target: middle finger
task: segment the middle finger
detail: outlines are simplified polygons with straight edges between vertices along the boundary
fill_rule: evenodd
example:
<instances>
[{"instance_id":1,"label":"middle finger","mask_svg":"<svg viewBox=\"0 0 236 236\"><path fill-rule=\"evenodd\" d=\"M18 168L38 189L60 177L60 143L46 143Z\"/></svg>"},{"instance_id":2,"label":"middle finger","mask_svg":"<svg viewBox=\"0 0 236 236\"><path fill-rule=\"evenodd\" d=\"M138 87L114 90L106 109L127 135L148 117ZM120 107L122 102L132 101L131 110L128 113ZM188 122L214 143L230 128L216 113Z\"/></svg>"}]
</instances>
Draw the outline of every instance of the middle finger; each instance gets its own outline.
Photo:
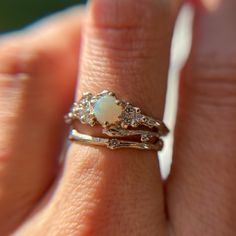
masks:
<instances>
[{"instance_id":1,"label":"middle finger","mask_svg":"<svg viewBox=\"0 0 236 236\"><path fill-rule=\"evenodd\" d=\"M198 6L194 26L193 45L190 57L182 75L180 86L180 97L175 135L174 160L172 171L167 186L169 213L176 235L222 235L233 236L236 232L235 220L236 208L235 202L236 198L235 186L236 176L236 161L235 157L236 151L235 141L236 135L235 122L236 112L235 108L236 100L236 86L235 54L236 49L235 44L236 37L235 28L235 16L236 4L235 0L217 1L202 0L205 7Z\"/></svg>"}]
</instances>

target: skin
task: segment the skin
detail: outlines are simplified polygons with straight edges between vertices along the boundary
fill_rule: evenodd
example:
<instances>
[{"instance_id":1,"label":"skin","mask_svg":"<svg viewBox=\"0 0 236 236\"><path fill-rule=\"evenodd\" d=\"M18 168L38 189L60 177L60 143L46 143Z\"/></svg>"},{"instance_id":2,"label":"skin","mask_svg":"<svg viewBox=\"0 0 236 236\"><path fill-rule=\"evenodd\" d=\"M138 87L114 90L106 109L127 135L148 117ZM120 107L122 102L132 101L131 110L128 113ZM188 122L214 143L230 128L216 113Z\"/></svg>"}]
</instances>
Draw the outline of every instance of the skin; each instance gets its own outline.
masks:
<instances>
[{"instance_id":1,"label":"skin","mask_svg":"<svg viewBox=\"0 0 236 236\"><path fill-rule=\"evenodd\" d=\"M235 189L236 173L236 132L235 119L236 115L235 56L235 16L236 4L234 0L216 1L211 0L193 1L196 12L193 31L193 44L189 58L181 73L178 110L175 132L173 163L169 178L164 183L161 177L156 153L151 151L123 150L112 151L101 147L89 146L72 143L66 149L63 144L67 130L63 122L63 118L74 99L74 94L78 98L86 91L97 93L104 89L115 91L118 95L142 108L145 113L161 118L164 108L171 39L176 16L182 1L143 0L92 0L86 9L76 8L49 18L26 30L0 38L0 210L0 235L36 235L81 235L110 235L115 236L136 235L185 236L194 235L218 236L236 234L236 193ZM97 131L83 125L83 131L94 135ZM63 150L63 159L59 154Z\"/></svg>"}]
</instances>

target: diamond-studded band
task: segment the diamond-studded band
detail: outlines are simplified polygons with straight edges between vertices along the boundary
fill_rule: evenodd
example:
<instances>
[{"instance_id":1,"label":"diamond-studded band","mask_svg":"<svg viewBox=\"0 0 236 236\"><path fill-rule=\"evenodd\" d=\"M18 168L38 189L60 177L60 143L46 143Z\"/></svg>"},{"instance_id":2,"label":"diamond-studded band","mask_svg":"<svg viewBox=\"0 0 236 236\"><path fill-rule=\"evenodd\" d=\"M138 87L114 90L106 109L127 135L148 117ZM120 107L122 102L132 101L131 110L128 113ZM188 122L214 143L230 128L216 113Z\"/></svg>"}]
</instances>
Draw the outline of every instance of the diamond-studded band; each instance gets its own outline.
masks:
<instances>
[{"instance_id":1,"label":"diamond-studded band","mask_svg":"<svg viewBox=\"0 0 236 236\"><path fill-rule=\"evenodd\" d=\"M162 149L163 145L163 142L160 138L159 141L155 143L136 142L134 141L122 140L115 138L107 138L95 137L88 135L79 133L76 129L72 129L70 133L69 138L70 140L88 144L100 146L104 146L110 149L115 150L113 149L128 148L136 149L149 150L154 150L158 151Z\"/></svg>"},{"instance_id":2,"label":"diamond-studded band","mask_svg":"<svg viewBox=\"0 0 236 236\"><path fill-rule=\"evenodd\" d=\"M116 95L112 92L105 90L97 95L93 95L90 93L84 93L81 99L73 104L69 113L65 117L66 123L72 125L72 130L70 136L70 140L96 145L100 145L105 146L111 149L122 148L134 148L148 150L161 150L163 143L160 137L165 135L168 133L168 129L163 122L146 115L142 114L141 109L132 105L126 101L117 99ZM94 137L79 133L74 126L74 122L78 121L92 127L99 124L103 127L103 134L110 138L104 138ZM138 137L141 140L137 141Z\"/></svg>"}]
</instances>

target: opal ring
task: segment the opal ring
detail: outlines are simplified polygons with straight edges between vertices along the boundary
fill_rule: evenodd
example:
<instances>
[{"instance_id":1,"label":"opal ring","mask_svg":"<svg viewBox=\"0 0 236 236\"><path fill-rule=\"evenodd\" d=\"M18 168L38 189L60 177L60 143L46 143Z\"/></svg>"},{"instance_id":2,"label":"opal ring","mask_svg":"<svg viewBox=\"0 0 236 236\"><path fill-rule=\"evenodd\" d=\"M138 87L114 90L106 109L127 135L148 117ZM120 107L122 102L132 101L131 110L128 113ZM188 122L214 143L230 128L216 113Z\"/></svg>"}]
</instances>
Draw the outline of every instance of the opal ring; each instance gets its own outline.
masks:
<instances>
[{"instance_id":1,"label":"opal ring","mask_svg":"<svg viewBox=\"0 0 236 236\"><path fill-rule=\"evenodd\" d=\"M69 136L70 140L88 144L105 146L111 149L124 148L133 148L147 150L161 150L163 146L163 141L161 140L161 136L165 136L169 131L165 124L159 120L146 115L142 114L141 109L124 100L118 99L114 93L106 90L96 95L89 93L84 93L81 99L73 104L69 113L65 117L65 122L73 126ZM79 133L79 131L74 128L74 122L78 121L83 124L86 124L92 127L96 125L101 125L103 129L102 128L103 137L95 137Z\"/></svg>"}]
</instances>

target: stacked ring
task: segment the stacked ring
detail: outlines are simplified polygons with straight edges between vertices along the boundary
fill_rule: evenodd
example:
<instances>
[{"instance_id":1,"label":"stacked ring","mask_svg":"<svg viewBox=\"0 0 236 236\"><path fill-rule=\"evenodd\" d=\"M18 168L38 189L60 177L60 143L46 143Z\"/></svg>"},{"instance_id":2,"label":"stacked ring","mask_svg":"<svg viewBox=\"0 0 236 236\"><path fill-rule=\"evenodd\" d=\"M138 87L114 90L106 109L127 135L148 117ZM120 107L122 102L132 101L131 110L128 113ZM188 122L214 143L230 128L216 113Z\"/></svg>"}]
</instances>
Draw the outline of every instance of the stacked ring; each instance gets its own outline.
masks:
<instances>
[{"instance_id":1,"label":"stacked ring","mask_svg":"<svg viewBox=\"0 0 236 236\"><path fill-rule=\"evenodd\" d=\"M123 100L119 100L113 92L106 90L96 95L89 93L84 93L81 99L73 104L69 113L65 117L65 122L73 126L69 136L70 140L88 144L105 146L111 149L124 148L133 148L147 150L161 150L163 146L163 142L160 136L165 136L169 131L165 124L161 121L146 115L142 114L141 109L132 105L128 102ZM102 133L107 137L95 137L88 135L79 133L77 129L73 125L75 121L79 121L83 124L89 125L92 127L98 124L102 125Z\"/></svg>"}]
</instances>

